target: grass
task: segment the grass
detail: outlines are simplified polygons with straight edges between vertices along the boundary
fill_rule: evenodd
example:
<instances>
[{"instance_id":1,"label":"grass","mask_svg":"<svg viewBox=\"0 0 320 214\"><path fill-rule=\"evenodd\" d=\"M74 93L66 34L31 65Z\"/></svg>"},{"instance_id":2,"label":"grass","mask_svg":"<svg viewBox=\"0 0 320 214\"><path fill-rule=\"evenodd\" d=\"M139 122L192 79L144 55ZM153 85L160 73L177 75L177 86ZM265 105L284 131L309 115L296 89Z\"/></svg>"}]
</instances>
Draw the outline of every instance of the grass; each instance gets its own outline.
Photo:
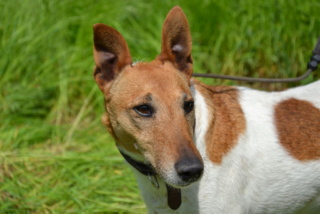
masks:
<instances>
[{"instance_id":1,"label":"grass","mask_svg":"<svg viewBox=\"0 0 320 214\"><path fill-rule=\"evenodd\" d=\"M240 1L233 0L223 1L214 0L194 1L138 1L120 0L92 1L24 0L0 0L0 186L0 213L145 213L145 208L139 194L134 177L118 153L113 141L99 122L103 111L103 98L93 80L92 75L93 62L92 53L92 24L97 23L104 23L114 27L122 33L128 42L134 60L152 60L160 51L161 27L165 16L173 5L181 5L188 17L192 30L194 67L195 72L208 72L242 76L265 77L294 77L303 73L316 40L320 34L320 21L318 17L320 4L317 0L267 1L246 0ZM300 83L290 84L251 84L252 87L270 90L279 90L319 79L319 72L312 75ZM211 84L245 84L231 81L212 80L203 80Z\"/></svg>"}]
</instances>

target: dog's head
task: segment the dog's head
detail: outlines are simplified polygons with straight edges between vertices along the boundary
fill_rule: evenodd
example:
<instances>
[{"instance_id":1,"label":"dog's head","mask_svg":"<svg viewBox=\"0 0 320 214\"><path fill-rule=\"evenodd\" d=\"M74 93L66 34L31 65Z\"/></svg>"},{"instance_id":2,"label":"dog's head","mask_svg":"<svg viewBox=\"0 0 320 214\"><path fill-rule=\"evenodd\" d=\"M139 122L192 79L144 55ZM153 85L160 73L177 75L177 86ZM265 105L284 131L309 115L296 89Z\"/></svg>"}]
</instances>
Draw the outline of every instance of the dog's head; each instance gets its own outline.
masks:
<instances>
[{"instance_id":1,"label":"dog's head","mask_svg":"<svg viewBox=\"0 0 320 214\"><path fill-rule=\"evenodd\" d=\"M103 119L109 132L113 135L120 150L138 161L145 161L152 165L158 175L163 178L166 183L178 187L186 186L199 179L203 171L203 162L200 155L193 142L193 135L195 124L195 118L193 98L190 89L190 78L192 73L191 40L188 22L180 7L174 7L168 14L163 26L162 37L162 47L160 55L153 61L146 63L139 63L133 64L127 44L119 32L108 26L101 24L94 25L94 58L96 65L94 72L94 77L105 98L106 113Z\"/></svg>"}]
</instances>

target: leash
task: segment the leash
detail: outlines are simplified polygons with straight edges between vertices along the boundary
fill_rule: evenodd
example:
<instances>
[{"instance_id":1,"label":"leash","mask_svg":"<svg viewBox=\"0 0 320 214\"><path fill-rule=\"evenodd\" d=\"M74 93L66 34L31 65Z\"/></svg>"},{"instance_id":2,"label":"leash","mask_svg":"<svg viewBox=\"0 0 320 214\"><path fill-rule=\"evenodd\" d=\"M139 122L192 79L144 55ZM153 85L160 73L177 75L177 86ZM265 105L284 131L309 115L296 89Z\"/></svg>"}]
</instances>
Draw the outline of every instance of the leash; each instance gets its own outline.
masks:
<instances>
[{"instance_id":1,"label":"leash","mask_svg":"<svg viewBox=\"0 0 320 214\"><path fill-rule=\"evenodd\" d=\"M318 65L320 62L320 36L312 53L311 59L307 65L307 69L306 73L298 77L292 78L285 78L281 79L275 78L260 78L246 77L232 76L226 75L198 73L195 73L191 76L198 77L210 78L223 79L234 80L239 81L254 82L275 83L295 82L300 81L304 79L309 76L312 72L312 71L316 70Z\"/></svg>"},{"instance_id":2,"label":"leash","mask_svg":"<svg viewBox=\"0 0 320 214\"><path fill-rule=\"evenodd\" d=\"M120 150L119 151L120 153L129 164L142 174L149 177L149 179L154 187L159 190L159 184L156 177L156 173L152 165L139 162L133 159L129 156L124 153ZM169 207L173 210L175 210L179 208L181 204L182 200L181 199L181 190L177 188L175 188L167 184L166 183L167 195L167 200Z\"/></svg>"}]
</instances>

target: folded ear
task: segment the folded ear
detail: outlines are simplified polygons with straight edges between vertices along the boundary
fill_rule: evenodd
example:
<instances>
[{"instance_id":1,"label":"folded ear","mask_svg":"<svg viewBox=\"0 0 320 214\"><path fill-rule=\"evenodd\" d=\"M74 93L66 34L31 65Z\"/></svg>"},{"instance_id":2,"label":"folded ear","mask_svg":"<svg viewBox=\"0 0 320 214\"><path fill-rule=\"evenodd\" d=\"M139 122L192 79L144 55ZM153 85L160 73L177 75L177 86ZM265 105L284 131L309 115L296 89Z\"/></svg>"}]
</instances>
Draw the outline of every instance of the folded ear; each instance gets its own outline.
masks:
<instances>
[{"instance_id":1,"label":"folded ear","mask_svg":"<svg viewBox=\"0 0 320 214\"><path fill-rule=\"evenodd\" d=\"M112 28L103 24L95 24L93 28L94 34L94 59L96 66L94 70L94 78L102 92L106 85L112 81L116 76L126 65L130 65L132 62L128 46L124 39L119 32Z\"/></svg>"},{"instance_id":2,"label":"folded ear","mask_svg":"<svg viewBox=\"0 0 320 214\"><path fill-rule=\"evenodd\" d=\"M190 77L192 73L192 59L191 55L192 43L188 22L186 17L182 9L178 6L174 6L168 14L163 25L162 36L162 47L160 55L157 57L161 61L169 61L173 63L179 70L183 72Z\"/></svg>"}]
</instances>

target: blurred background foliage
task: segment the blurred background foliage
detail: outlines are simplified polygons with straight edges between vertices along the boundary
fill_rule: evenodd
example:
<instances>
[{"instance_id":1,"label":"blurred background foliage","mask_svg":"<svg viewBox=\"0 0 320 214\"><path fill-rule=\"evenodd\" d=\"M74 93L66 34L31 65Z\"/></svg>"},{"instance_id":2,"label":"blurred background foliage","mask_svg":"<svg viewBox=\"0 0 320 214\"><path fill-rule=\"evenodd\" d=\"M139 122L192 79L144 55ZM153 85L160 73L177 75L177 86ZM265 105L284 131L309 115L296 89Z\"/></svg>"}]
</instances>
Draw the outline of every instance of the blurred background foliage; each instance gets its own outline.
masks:
<instances>
[{"instance_id":1,"label":"blurred background foliage","mask_svg":"<svg viewBox=\"0 0 320 214\"><path fill-rule=\"evenodd\" d=\"M113 141L99 122L103 111L103 98L92 77L92 71L94 64L92 54L92 25L96 23L104 23L117 29L125 37L135 61L151 61L160 51L161 28L165 16L174 5L180 5L188 17L193 40L194 71L198 73L214 73L243 76L284 78L297 76L305 72L307 63L320 32L320 2L316 0L272 0L268 1L246 0L208 0L198 1L166 0L158 1L136 0L83 0L79 1L67 0L0 0L0 213L144 213L145 209L132 174L118 153ZM203 79L208 84L243 85L266 90L279 90L311 82L319 78L320 72L316 72L304 81L292 84L247 84L239 82Z\"/></svg>"}]
</instances>

